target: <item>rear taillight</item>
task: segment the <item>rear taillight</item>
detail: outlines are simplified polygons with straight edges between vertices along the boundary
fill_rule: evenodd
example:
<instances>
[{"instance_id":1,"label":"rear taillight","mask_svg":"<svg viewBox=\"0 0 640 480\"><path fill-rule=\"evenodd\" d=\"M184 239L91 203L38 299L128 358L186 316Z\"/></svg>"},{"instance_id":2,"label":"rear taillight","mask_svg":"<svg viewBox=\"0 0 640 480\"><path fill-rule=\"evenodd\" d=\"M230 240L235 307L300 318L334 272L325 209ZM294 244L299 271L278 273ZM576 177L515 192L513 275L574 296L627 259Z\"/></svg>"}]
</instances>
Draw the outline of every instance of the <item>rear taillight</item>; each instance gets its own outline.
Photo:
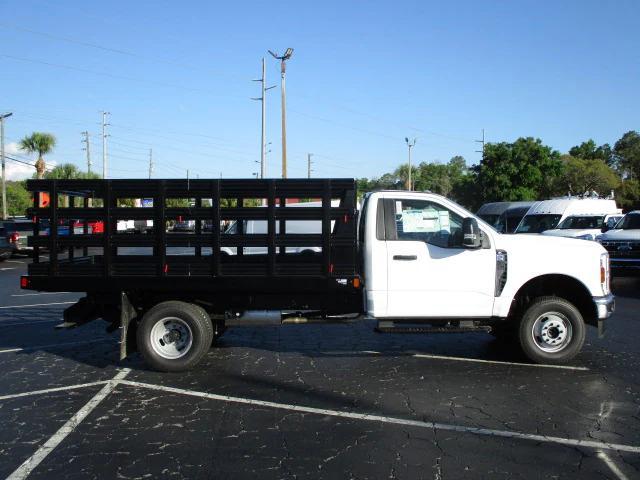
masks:
<instances>
[{"instance_id":1,"label":"rear taillight","mask_svg":"<svg viewBox=\"0 0 640 480\"><path fill-rule=\"evenodd\" d=\"M13 232L9 237L9 242L12 243L16 243L18 242L20 238L20 234L17 232Z\"/></svg>"},{"instance_id":2,"label":"rear taillight","mask_svg":"<svg viewBox=\"0 0 640 480\"><path fill-rule=\"evenodd\" d=\"M20 286L23 290L24 289L28 288L29 284L29 280L27 276L21 276L20 281Z\"/></svg>"}]
</instances>

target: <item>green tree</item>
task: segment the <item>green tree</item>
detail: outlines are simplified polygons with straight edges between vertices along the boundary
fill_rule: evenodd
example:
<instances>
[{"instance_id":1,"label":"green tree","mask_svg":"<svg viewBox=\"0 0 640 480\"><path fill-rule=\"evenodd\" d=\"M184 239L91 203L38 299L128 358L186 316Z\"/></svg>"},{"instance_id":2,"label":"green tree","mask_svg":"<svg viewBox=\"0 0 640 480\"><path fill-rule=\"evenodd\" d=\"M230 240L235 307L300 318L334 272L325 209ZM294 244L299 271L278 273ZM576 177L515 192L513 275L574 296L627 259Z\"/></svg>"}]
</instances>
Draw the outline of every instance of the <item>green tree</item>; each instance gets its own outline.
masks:
<instances>
[{"instance_id":1,"label":"green tree","mask_svg":"<svg viewBox=\"0 0 640 480\"><path fill-rule=\"evenodd\" d=\"M614 166L615 161L612 149L609 144L604 144L598 147L592 139L587 140L589 141L584 142L577 146L572 147L569 151L569 155L573 157L588 160L601 160L609 166Z\"/></svg>"},{"instance_id":2,"label":"green tree","mask_svg":"<svg viewBox=\"0 0 640 480\"><path fill-rule=\"evenodd\" d=\"M65 163L56 166L52 169L44 173L44 178L49 179L98 179L102 177L94 172L82 172L76 165L69 163Z\"/></svg>"},{"instance_id":3,"label":"green tree","mask_svg":"<svg viewBox=\"0 0 640 480\"><path fill-rule=\"evenodd\" d=\"M640 181L636 179L626 179L628 180L623 180L620 186L616 192L616 201L620 207L627 211L636 209L640 209Z\"/></svg>"},{"instance_id":4,"label":"green tree","mask_svg":"<svg viewBox=\"0 0 640 480\"><path fill-rule=\"evenodd\" d=\"M38 153L38 158L35 165L37 174L37 178L44 178L46 167L43 156L51 152L56 144L56 139L52 134L39 132L35 132L28 136L24 137L19 144L20 149L29 153Z\"/></svg>"},{"instance_id":5,"label":"green tree","mask_svg":"<svg viewBox=\"0 0 640 480\"><path fill-rule=\"evenodd\" d=\"M564 165L563 172L556 179L556 184L555 193L560 195L569 194L583 194L588 192L595 191L602 195L606 195L612 190L616 189L620 184L620 179L616 172L601 159L591 159L577 158L570 155L563 155L561 159Z\"/></svg>"},{"instance_id":6,"label":"green tree","mask_svg":"<svg viewBox=\"0 0 640 480\"><path fill-rule=\"evenodd\" d=\"M623 177L640 178L640 134L635 131L628 131L614 144L614 153L618 168Z\"/></svg>"},{"instance_id":7,"label":"green tree","mask_svg":"<svg viewBox=\"0 0 640 480\"><path fill-rule=\"evenodd\" d=\"M31 196L25 187L25 181L6 181L7 197L7 207L8 215L13 216L20 216L25 215L26 211L32 204ZM0 195L0 212L2 209L2 200Z\"/></svg>"},{"instance_id":8,"label":"green tree","mask_svg":"<svg viewBox=\"0 0 640 480\"><path fill-rule=\"evenodd\" d=\"M448 197L453 187L451 179L449 166L445 164L421 162L417 167L414 173L414 188L418 191L429 191L446 196Z\"/></svg>"},{"instance_id":9,"label":"green tree","mask_svg":"<svg viewBox=\"0 0 640 480\"><path fill-rule=\"evenodd\" d=\"M513 143L490 143L486 145L482 161L473 169L476 173L483 201L505 201L532 200L549 196L553 189L553 179L562 172L563 167L559 153L548 146L542 144L541 140L528 137L518 139Z\"/></svg>"}]
</instances>

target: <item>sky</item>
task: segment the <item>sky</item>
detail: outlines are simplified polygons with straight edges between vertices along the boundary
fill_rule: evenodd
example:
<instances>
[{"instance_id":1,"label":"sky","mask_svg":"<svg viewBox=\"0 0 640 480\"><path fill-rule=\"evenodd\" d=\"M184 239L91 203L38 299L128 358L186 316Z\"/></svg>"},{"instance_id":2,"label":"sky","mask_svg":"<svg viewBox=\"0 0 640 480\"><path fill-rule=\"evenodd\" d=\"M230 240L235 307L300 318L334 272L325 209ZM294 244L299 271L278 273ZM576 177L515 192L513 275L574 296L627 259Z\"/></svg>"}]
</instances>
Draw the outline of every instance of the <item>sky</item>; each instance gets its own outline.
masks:
<instances>
[{"instance_id":1,"label":"sky","mask_svg":"<svg viewBox=\"0 0 640 480\"><path fill-rule=\"evenodd\" d=\"M89 130L93 169L102 172L101 111L108 111L108 174L110 178L147 178L150 148L153 152L155 178L194 177L250 178L260 167L260 103L250 98L260 96L261 58L267 58L267 86L278 86L267 93L267 177L281 175L279 63L267 53L268 48L281 54L288 46L295 50L287 65L287 126L289 178L307 175L307 153L312 153L313 177L377 177L407 161L405 137L416 138L413 162L443 162L462 154L470 165L478 162L482 128L487 142L513 141L520 136L534 136L561 152L588 139L612 144L627 131L640 129L640 3L636 1L416 1L230 2L147 0L98 2L30 0L0 0L0 112L14 112L5 122L6 149L18 159L35 160L17 149L17 141L34 130L53 133L59 143L46 160L50 166L67 162L88 168L80 132ZM8 161L9 179L31 176L32 168Z\"/></svg>"}]
</instances>

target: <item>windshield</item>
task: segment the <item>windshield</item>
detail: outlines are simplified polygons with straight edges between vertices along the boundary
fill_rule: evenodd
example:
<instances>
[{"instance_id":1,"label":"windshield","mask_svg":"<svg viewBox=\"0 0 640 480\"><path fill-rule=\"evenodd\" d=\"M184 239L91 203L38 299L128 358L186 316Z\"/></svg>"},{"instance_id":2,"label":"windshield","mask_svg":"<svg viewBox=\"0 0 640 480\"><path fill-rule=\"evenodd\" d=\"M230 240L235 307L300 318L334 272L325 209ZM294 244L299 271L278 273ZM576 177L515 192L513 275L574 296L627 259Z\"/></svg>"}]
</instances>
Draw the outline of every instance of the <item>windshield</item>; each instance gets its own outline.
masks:
<instances>
[{"instance_id":1,"label":"windshield","mask_svg":"<svg viewBox=\"0 0 640 480\"><path fill-rule=\"evenodd\" d=\"M627 215L616 225L616 229L626 229L624 230L633 229L640 229L640 214L634 214L632 215Z\"/></svg>"},{"instance_id":2,"label":"windshield","mask_svg":"<svg viewBox=\"0 0 640 480\"><path fill-rule=\"evenodd\" d=\"M540 233L544 231L552 229L556 227L561 217L559 214L540 214L536 215L526 215L517 229L515 233Z\"/></svg>"},{"instance_id":3,"label":"windshield","mask_svg":"<svg viewBox=\"0 0 640 480\"><path fill-rule=\"evenodd\" d=\"M496 227L500 219L501 215L495 214L482 214L477 216L480 217L480 218L490 225Z\"/></svg>"},{"instance_id":4,"label":"windshield","mask_svg":"<svg viewBox=\"0 0 640 480\"><path fill-rule=\"evenodd\" d=\"M557 228L560 229L601 229L604 223L604 218L606 218L603 215L599 216L572 216L568 217L559 224Z\"/></svg>"}]
</instances>

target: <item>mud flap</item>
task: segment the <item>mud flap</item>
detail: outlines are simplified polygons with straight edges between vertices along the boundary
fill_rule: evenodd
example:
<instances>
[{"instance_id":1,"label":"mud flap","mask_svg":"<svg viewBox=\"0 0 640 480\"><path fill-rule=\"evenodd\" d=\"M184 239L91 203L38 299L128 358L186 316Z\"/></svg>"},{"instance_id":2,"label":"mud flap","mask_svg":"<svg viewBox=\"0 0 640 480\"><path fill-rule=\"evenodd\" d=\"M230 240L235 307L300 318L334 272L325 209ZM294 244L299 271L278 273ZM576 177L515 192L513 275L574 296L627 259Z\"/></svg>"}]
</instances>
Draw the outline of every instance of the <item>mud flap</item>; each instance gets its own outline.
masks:
<instances>
[{"instance_id":1,"label":"mud flap","mask_svg":"<svg viewBox=\"0 0 640 480\"><path fill-rule=\"evenodd\" d=\"M597 324L598 332L598 336L600 339L604 338L605 334L605 321L602 319L598 319Z\"/></svg>"},{"instance_id":2,"label":"mud flap","mask_svg":"<svg viewBox=\"0 0 640 480\"><path fill-rule=\"evenodd\" d=\"M128 334L130 323L136 316L136 312L133 306L124 292L121 292L120 323L120 361L124 360L127 356L128 352Z\"/></svg>"}]
</instances>

